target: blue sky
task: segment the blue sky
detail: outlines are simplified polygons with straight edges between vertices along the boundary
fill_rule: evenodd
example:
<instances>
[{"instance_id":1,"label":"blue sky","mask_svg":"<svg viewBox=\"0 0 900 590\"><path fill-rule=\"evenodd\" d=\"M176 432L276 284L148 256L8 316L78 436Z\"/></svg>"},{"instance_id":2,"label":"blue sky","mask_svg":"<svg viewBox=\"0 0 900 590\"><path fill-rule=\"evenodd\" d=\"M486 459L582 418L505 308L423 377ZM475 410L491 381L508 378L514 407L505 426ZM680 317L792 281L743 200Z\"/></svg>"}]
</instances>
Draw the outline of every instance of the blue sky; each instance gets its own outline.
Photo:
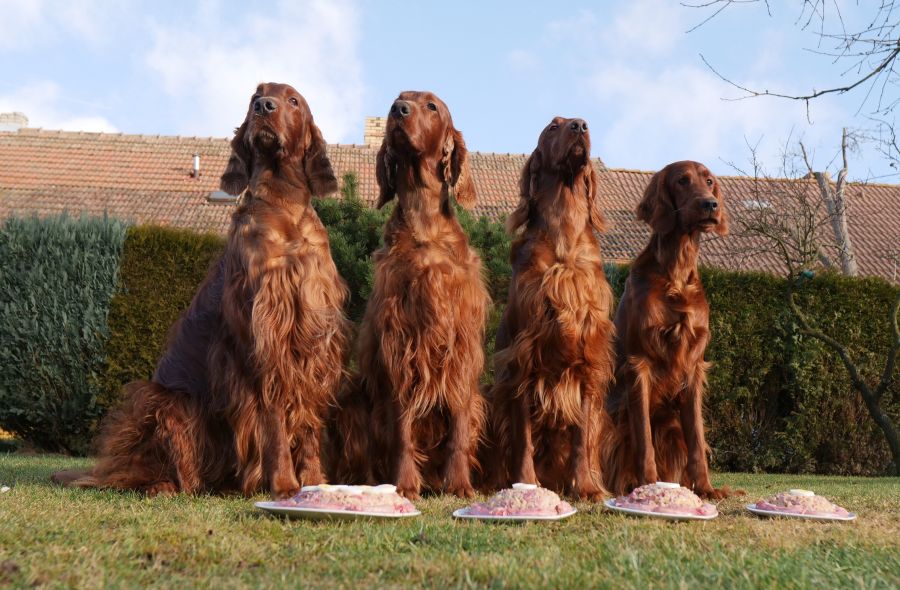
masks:
<instances>
[{"instance_id":1,"label":"blue sky","mask_svg":"<svg viewBox=\"0 0 900 590\"><path fill-rule=\"evenodd\" d=\"M669 0L643 0L596 2L453 2L349 0L278 1L259 3L222 1L182 2L127 0L0 0L0 111L24 111L34 127L131 133L228 136L244 115L248 99L258 81L290 82L305 95L328 142L361 143L364 116L385 114L399 90L431 89L444 99L472 151L530 153L542 128L555 115L584 117L592 127L593 153L612 167L653 171L676 159L699 159L721 174L735 174L728 161L747 169L749 142L756 145L770 175L780 173L779 155L788 138L801 139L814 154L815 168L834 167L842 126L867 127L862 94L821 99L813 103L808 117L803 103L767 98L733 101L721 99L740 95L701 63L701 53L720 71L746 86L797 93L845 82L844 67L806 50L817 46L817 36L798 28L799 2L771 0L772 18L761 4L736 5L692 33L686 32L710 13ZM851 178L899 181L873 147L864 147L850 158ZM850 24L865 18L865 9L848 0L831 0Z\"/></svg>"}]
</instances>

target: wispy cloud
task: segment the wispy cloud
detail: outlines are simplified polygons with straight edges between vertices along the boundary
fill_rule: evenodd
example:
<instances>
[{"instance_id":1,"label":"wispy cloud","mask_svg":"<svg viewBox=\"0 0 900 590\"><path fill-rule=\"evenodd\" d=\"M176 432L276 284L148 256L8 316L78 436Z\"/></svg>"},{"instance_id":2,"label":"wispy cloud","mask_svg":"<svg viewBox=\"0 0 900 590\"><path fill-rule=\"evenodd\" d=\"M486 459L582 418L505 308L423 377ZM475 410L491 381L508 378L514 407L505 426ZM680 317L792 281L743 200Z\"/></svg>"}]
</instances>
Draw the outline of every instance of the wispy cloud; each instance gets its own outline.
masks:
<instances>
[{"instance_id":1,"label":"wispy cloud","mask_svg":"<svg viewBox=\"0 0 900 590\"><path fill-rule=\"evenodd\" d=\"M679 50L690 24L689 17L679 5L659 0L635 0L611 19L604 19L589 11L574 18L547 24L547 39L559 43L580 44L574 54L591 56L578 64L588 70L589 90L606 120L592 128L604 130L593 137L598 155L617 166L654 168L677 159L699 159L716 168L725 167L721 160L746 151L745 138L755 141L765 135L772 159L778 157L778 143L805 115L802 105L768 100L727 101L722 98L736 93L699 61L677 61L660 58ZM760 57L759 67L753 70L755 87L771 87L775 81L760 76L774 57L768 53ZM562 36L564 31L576 31L585 24L594 28L591 35ZM835 114L825 106L816 113L818 123L825 123ZM815 134L826 132L827 124L805 130L811 141L816 142Z\"/></svg>"},{"instance_id":2,"label":"wispy cloud","mask_svg":"<svg viewBox=\"0 0 900 590\"><path fill-rule=\"evenodd\" d=\"M0 0L0 52L24 51L39 45L51 45L67 38L74 38L81 42L98 45L108 38L116 29L116 23L128 13L127 3L96 0Z\"/></svg>"},{"instance_id":3,"label":"wispy cloud","mask_svg":"<svg viewBox=\"0 0 900 590\"><path fill-rule=\"evenodd\" d=\"M22 86L7 94L0 95L0 112L20 111L25 113L29 120L29 127L39 127L75 131L116 132L116 127L105 117L72 113L70 109L71 102L62 99L60 87L52 81L41 81Z\"/></svg>"},{"instance_id":4,"label":"wispy cloud","mask_svg":"<svg viewBox=\"0 0 900 590\"><path fill-rule=\"evenodd\" d=\"M362 121L363 86L358 48L359 24L355 7L347 0L313 0L301 3L283 1L267 4L263 11L254 5L242 6L242 14L229 14L214 2L206 3L186 22L154 25L152 49L146 59L147 64L160 78L166 92L175 99L177 106L174 113L182 133L224 136L239 123L245 114L249 98L259 81L289 82L305 96L328 141L346 141Z\"/></svg>"}]
</instances>

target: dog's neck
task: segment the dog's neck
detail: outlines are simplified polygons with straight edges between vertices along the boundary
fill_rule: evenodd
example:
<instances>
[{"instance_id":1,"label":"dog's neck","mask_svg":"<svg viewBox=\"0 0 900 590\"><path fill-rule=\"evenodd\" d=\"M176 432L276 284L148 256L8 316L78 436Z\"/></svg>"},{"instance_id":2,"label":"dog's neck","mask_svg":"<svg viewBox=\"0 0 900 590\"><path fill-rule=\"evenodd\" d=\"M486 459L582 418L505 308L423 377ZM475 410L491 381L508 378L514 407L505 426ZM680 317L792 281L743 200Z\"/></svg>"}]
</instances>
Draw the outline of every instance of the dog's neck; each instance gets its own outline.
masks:
<instances>
[{"instance_id":1,"label":"dog's neck","mask_svg":"<svg viewBox=\"0 0 900 590\"><path fill-rule=\"evenodd\" d=\"M418 165L408 162L402 161L397 163L396 180L396 193L398 202L392 214L392 221L408 230L415 241L420 243L436 241L446 233L448 223L456 222L450 202L448 187L427 165Z\"/></svg>"},{"instance_id":2,"label":"dog's neck","mask_svg":"<svg viewBox=\"0 0 900 590\"><path fill-rule=\"evenodd\" d=\"M281 207L292 213L298 219L302 218L309 205L311 197L305 176L300 172L301 168L298 163L274 158L263 158L257 157L255 166L249 182L249 189L254 199L262 200L274 206Z\"/></svg>"},{"instance_id":3,"label":"dog's neck","mask_svg":"<svg viewBox=\"0 0 900 590\"><path fill-rule=\"evenodd\" d=\"M545 233L554 245L557 257L561 259L567 258L575 249L585 231L590 231L587 189L583 180L583 172L574 175L558 174L542 174L540 183L532 200L538 213L530 218L528 229Z\"/></svg>"},{"instance_id":4,"label":"dog's neck","mask_svg":"<svg viewBox=\"0 0 900 590\"><path fill-rule=\"evenodd\" d=\"M690 233L686 233L676 230L663 234L653 233L648 245L635 262L635 266L645 266L648 261L652 261L652 265L664 276L673 287L679 289L685 285L694 282L698 279L698 267L700 231L695 231Z\"/></svg>"}]
</instances>

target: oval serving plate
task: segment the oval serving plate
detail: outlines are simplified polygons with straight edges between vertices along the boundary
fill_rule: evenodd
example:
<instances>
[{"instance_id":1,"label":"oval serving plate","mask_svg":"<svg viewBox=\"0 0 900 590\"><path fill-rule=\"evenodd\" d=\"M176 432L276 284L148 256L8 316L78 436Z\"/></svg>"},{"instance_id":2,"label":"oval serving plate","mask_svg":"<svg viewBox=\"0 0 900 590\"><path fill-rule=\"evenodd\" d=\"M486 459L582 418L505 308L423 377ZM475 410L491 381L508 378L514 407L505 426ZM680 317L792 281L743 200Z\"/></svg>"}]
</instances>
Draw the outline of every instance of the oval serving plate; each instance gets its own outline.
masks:
<instances>
[{"instance_id":1,"label":"oval serving plate","mask_svg":"<svg viewBox=\"0 0 900 590\"><path fill-rule=\"evenodd\" d=\"M676 521L703 520L712 520L718 516L718 512L712 515L673 514L669 513L645 511L616 506L615 499L609 499L604 502L604 506L608 509L625 514L636 516L653 518Z\"/></svg>"},{"instance_id":2,"label":"oval serving plate","mask_svg":"<svg viewBox=\"0 0 900 590\"><path fill-rule=\"evenodd\" d=\"M763 510L756 507L755 504L748 504L744 506L748 511L758 516L767 517L776 517L823 521L835 521L846 522L855 520L857 517L856 513L849 512L847 516L831 516L815 515L791 513L787 512Z\"/></svg>"},{"instance_id":3,"label":"oval serving plate","mask_svg":"<svg viewBox=\"0 0 900 590\"><path fill-rule=\"evenodd\" d=\"M452 516L457 519L490 521L499 522L516 522L539 521L558 521L569 517L577 513L577 509L562 514L549 516L535 515L507 516L477 515L468 514L468 508L462 508L453 512Z\"/></svg>"},{"instance_id":4,"label":"oval serving plate","mask_svg":"<svg viewBox=\"0 0 900 590\"><path fill-rule=\"evenodd\" d=\"M390 513L323 509L296 507L280 505L276 502L256 502L254 506L269 513L292 518L317 519L350 520L364 518L387 519L395 519L419 516L421 512L417 510L409 513Z\"/></svg>"}]
</instances>

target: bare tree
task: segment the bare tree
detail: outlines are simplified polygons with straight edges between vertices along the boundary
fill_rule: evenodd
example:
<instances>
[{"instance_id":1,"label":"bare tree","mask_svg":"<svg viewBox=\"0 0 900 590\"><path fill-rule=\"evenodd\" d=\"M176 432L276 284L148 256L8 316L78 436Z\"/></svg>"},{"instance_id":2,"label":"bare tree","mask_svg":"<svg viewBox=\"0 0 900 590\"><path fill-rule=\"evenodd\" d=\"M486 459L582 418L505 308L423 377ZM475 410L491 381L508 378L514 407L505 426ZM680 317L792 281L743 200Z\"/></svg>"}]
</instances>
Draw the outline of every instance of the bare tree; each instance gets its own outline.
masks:
<instances>
[{"instance_id":1,"label":"bare tree","mask_svg":"<svg viewBox=\"0 0 900 590\"><path fill-rule=\"evenodd\" d=\"M847 220L847 203L845 190L847 182L848 164L847 160L848 138L847 128L843 128L841 144L842 164L835 183L831 182L830 175L826 172L818 172L814 171L803 142L799 143L809 175L816 180L822 200L825 204L840 257L842 274L849 276L858 276L858 267L853 248Z\"/></svg>"},{"instance_id":2,"label":"bare tree","mask_svg":"<svg viewBox=\"0 0 900 590\"><path fill-rule=\"evenodd\" d=\"M848 135L845 130L842 139L843 165L833 185L827 174L814 172L806 150L799 141L800 154L790 151L790 140L782 153L781 179L768 176L757 158L756 146L749 145L752 169L750 173L735 164L730 165L742 175L753 177L753 198L743 203L747 210L737 220L735 249L743 255L775 254L782 264L787 278L787 304L795 317L799 332L820 342L838 356L846 369L853 389L859 393L872 419L884 434L893 459L892 470L900 475L900 431L882 406L885 394L895 381L896 361L900 345L898 314L900 310L900 293L896 298L888 316L891 344L878 380L867 379L845 344L815 326L797 302L796 294L802 290L813 270L818 267L837 268L833 260L837 257L843 275L856 272L847 230L847 209L844 197L846 193ZM807 174L802 174L796 161L802 157Z\"/></svg>"},{"instance_id":3,"label":"bare tree","mask_svg":"<svg viewBox=\"0 0 900 590\"><path fill-rule=\"evenodd\" d=\"M795 23L800 30L812 33L818 42L808 50L842 67L841 77L845 81L823 82L824 89L813 88L806 91L792 92L785 89L776 90L753 88L722 73L701 53L701 59L713 73L725 82L742 93L736 100L758 97L772 97L805 102L808 115L811 101L827 95L862 94L860 110L869 109L869 119L874 127L868 134L895 169L900 171L900 144L896 141L894 110L900 101L900 8L896 0L877 0L868 4L869 16L861 25L849 28L842 13L839 0L802 0ZM725 10L737 7L764 6L769 16L774 17L773 10L768 0L701 0L696 2L682 2L682 6L708 11L704 18L687 32L694 31L708 23Z\"/></svg>"}]
</instances>

